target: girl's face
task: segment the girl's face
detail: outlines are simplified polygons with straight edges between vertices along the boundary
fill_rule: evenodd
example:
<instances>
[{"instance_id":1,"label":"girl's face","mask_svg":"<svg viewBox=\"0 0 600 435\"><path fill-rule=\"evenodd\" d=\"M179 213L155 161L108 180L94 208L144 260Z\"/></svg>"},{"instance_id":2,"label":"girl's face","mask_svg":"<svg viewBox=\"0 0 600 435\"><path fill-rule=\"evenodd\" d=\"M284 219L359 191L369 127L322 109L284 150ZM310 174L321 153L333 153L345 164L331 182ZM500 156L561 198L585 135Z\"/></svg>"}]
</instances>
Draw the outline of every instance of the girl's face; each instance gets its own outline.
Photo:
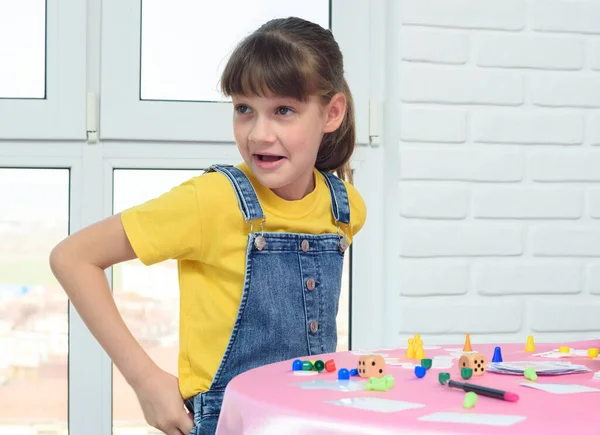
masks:
<instances>
[{"instance_id":1,"label":"girl's face","mask_svg":"<svg viewBox=\"0 0 600 435\"><path fill-rule=\"evenodd\" d=\"M271 96L263 97L233 95L232 99L234 107L233 126L235 138L242 157L260 182L281 197L288 200L299 200L314 189L313 170L323 135L338 128L345 114L345 97L340 93L334 97L327 106L323 105L319 97L313 95L306 103L292 98Z\"/></svg>"}]
</instances>

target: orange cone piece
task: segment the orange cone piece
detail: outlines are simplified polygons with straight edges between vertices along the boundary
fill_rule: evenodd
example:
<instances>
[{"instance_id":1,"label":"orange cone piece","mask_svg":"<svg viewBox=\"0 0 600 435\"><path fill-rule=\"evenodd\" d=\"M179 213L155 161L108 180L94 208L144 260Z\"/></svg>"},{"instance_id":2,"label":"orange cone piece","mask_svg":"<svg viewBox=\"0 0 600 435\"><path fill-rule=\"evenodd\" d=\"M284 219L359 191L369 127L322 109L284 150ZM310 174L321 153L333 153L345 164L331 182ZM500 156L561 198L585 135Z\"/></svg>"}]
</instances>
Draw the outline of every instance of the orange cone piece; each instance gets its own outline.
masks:
<instances>
[{"instance_id":1,"label":"orange cone piece","mask_svg":"<svg viewBox=\"0 0 600 435\"><path fill-rule=\"evenodd\" d=\"M526 344L526 348L525 351L528 352L535 352L535 346L533 336L528 336Z\"/></svg>"},{"instance_id":2,"label":"orange cone piece","mask_svg":"<svg viewBox=\"0 0 600 435\"><path fill-rule=\"evenodd\" d=\"M470 340L470 335L468 332L466 335L465 343L463 349L464 352L472 352L472 348Z\"/></svg>"}]
</instances>

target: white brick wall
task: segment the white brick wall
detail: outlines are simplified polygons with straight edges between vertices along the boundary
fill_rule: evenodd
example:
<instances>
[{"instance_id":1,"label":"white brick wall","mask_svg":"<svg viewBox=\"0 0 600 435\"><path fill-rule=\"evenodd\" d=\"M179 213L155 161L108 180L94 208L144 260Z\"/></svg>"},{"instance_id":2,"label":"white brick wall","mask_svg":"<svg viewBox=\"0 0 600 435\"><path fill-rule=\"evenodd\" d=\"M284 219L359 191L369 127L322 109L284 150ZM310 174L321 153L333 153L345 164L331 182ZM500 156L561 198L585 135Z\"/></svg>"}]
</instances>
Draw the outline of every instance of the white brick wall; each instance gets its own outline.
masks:
<instances>
[{"instance_id":1,"label":"white brick wall","mask_svg":"<svg viewBox=\"0 0 600 435\"><path fill-rule=\"evenodd\" d=\"M526 36L517 34L501 35L494 34L492 35L483 35L477 39L478 43L475 56L477 66L488 67L513 68L525 68L567 70L577 70L582 68L585 56L584 40L551 36Z\"/></svg>"},{"instance_id":2,"label":"white brick wall","mask_svg":"<svg viewBox=\"0 0 600 435\"><path fill-rule=\"evenodd\" d=\"M397 99L401 102L399 111L398 224L394 229L398 235L399 280L394 287L399 316L392 320L401 341L416 333L437 342L460 341L468 331L475 341L493 342L500 339L525 343L527 335L533 334L538 341L600 337L600 0L400 0L399 59L400 69Z\"/></svg>"},{"instance_id":3,"label":"white brick wall","mask_svg":"<svg viewBox=\"0 0 600 435\"><path fill-rule=\"evenodd\" d=\"M592 42L591 45L590 55L591 61L591 65L592 69L596 70L600 70L600 39L597 40Z\"/></svg>"},{"instance_id":4,"label":"white brick wall","mask_svg":"<svg viewBox=\"0 0 600 435\"><path fill-rule=\"evenodd\" d=\"M588 128L589 132L590 142L593 145L600 145L600 112L589 116Z\"/></svg>"}]
</instances>

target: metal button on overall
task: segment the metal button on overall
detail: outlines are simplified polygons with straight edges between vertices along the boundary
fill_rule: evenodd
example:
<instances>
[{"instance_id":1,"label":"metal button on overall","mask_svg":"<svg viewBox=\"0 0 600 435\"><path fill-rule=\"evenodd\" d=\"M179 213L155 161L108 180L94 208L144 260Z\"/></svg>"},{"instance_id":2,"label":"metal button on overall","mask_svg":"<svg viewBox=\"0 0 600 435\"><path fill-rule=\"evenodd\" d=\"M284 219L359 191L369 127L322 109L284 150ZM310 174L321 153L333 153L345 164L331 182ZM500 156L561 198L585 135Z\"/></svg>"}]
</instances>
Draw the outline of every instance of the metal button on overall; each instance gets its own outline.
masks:
<instances>
[{"instance_id":1,"label":"metal button on overall","mask_svg":"<svg viewBox=\"0 0 600 435\"><path fill-rule=\"evenodd\" d=\"M313 320L310 325L310 329L313 334L317 332L318 328L318 322L315 320Z\"/></svg>"},{"instance_id":2,"label":"metal button on overall","mask_svg":"<svg viewBox=\"0 0 600 435\"><path fill-rule=\"evenodd\" d=\"M309 249L309 242L307 240L303 240L301 244L301 249L304 251L302 252L307 252Z\"/></svg>"},{"instance_id":3,"label":"metal button on overall","mask_svg":"<svg viewBox=\"0 0 600 435\"><path fill-rule=\"evenodd\" d=\"M315 286L315 280L313 278L309 278L306 283L307 289L310 291L314 290Z\"/></svg>"}]
</instances>

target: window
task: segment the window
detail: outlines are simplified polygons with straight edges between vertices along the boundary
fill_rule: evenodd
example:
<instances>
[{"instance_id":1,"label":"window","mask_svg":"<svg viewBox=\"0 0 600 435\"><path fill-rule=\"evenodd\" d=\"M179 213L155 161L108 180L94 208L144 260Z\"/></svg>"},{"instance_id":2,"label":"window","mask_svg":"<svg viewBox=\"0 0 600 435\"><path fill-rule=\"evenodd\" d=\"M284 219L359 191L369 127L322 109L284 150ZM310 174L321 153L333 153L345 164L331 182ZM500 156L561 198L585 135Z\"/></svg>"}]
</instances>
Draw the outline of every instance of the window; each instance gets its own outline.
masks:
<instances>
[{"instance_id":1,"label":"window","mask_svg":"<svg viewBox=\"0 0 600 435\"><path fill-rule=\"evenodd\" d=\"M150 357L164 370L176 376L177 371L179 320L179 295L176 260L171 260L148 267L144 265L137 259L113 266L113 294L120 312L128 327ZM190 170L114 169L114 188L113 205L115 213L160 195L186 180L203 172ZM113 425L117 434L120 429L147 426L140 406L134 391L127 383L115 366L113 376Z\"/></svg>"},{"instance_id":2,"label":"window","mask_svg":"<svg viewBox=\"0 0 600 435\"><path fill-rule=\"evenodd\" d=\"M3 207L0 218L0 334L0 435L9 426L13 432L28 426L33 431L41 423L61 433L67 429L68 397L68 304L66 295L54 278L48 263L48 252L69 233L69 169L18 169L0 168L0 203ZM41 395L52 395L52 400L43 400L43 406L32 406L32 400ZM20 429L8 425L21 420Z\"/></svg>"},{"instance_id":3,"label":"window","mask_svg":"<svg viewBox=\"0 0 600 435\"><path fill-rule=\"evenodd\" d=\"M350 267L352 247L346 252L344 259L344 265L338 313L336 320L337 324L338 342L336 351L340 352L349 350L350 332L350 316L351 310L350 306L351 296L350 273Z\"/></svg>"},{"instance_id":4,"label":"window","mask_svg":"<svg viewBox=\"0 0 600 435\"><path fill-rule=\"evenodd\" d=\"M17 2L6 0L0 0L0 54L0 59L4 59L0 65L0 98L45 98L46 59L45 47L46 43L46 5L45 0L24 0Z\"/></svg>"},{"instance_id":5,"label":"window","mask_svg":"<svg viewBox=\"0 0 600 435\"><path fill-rule=\"evenodd\" d=\"M78 0L0 0L0 120L0 136L2 140L18 139L37 140L58 139L73 140L86 138L86 2Z\"/></svg>"},{"instance_id":6,"label":"window","mask_svg":"<svg viewBox=\"0 0 600 435\"><path fill-rule=\"evenodd\" d=\"M320 0L307 0L300 2L283 2L276 0L264 0L255 2L224 0L208 4L191 0L178 0L167 2L160 0L143 0L141 19L141 61L140 76L142 100L215 101L223 101L221 94L217 89L220 76L228 56L239 40L259 26L270 17L293 15L301 16L328 28L330 18L328 1ZM214 17L227 17L227 25L223 26L223 21ZM235 9L236 14L229 13Z\"/></svg>"},{"instance_id":7,"label":"window","mask_svg":"<svg viewBox=\"0 0 600 435\"><path fill-rule=\"evenodd\" d=\"M218 93L218 78L231 51L241 37L271 18L295 15L317 22L325 27L331 28L344 53L346 71L356 105L357 132L359 143L368 143L368 61L368 23L363 17L368 17L369 3L362 0L311 0L295 2L229 0L209 3L184 0L165 2L158 0L145 0L132 4L118 0L104 0L103 5L102 83L101 138L113 140L129 139L134 140L234 142L230 121L232 109Z\"/></svg>"},{"instance_id":8,"label":"window","mask_svg":"<svg viewBox=\"0 0 600 435\"><path fill-rule=\"evenodd\" d=\"M370 41L371 5L363 0L308 0L301 2L276 2L272 0L213 2L211 9L197 10L206 2L142 0L127 2L119 0L86 1L74 0L0 0L0 247L0 435L37 434L158 434L146 425L136 397L87 328L53 276L48 265L50 251L61 239L118 211L164 192L212 163L236 164L240 161L231 130L232 106L216 92L223 62L240 35L273 16L298 15L331 27L345 55L346 73L356 102L359 144L368 144ZM118 305L137 338L164 369L176 374L178 298L175 261L147 268L134 260L107 270ZM350 261L347 257L338 318L339 351L348 349ZM86 141L86 121L95 119L85 110L88 90L102 103L98 116L101 144ZM191 10L211 33L192 25L160 27L157 16L167 23L177 19L186 23ZM375 238L362 238L369 245L354 253L357 265L373 257ZM188 56L187 38L205 40L211 36L207 43L193 45L200 54ZM372 148L360 146L353 164L363 165ZM373 284L373 277L361 272L353 279L363 287ZM243 21L224 20L224 9L236 11ZM356 171L370 181L371 167L380 168L375 160L367 171ZM32 398L41 394L52 398L39 406ZM147 327L139 320L156 315L157 321ZM354 331L367 330L355 319ZM378 312L380 305L373 304L372 312ZM369 323L375 317L362 315Z\"/></svg>"}]
</instances>

